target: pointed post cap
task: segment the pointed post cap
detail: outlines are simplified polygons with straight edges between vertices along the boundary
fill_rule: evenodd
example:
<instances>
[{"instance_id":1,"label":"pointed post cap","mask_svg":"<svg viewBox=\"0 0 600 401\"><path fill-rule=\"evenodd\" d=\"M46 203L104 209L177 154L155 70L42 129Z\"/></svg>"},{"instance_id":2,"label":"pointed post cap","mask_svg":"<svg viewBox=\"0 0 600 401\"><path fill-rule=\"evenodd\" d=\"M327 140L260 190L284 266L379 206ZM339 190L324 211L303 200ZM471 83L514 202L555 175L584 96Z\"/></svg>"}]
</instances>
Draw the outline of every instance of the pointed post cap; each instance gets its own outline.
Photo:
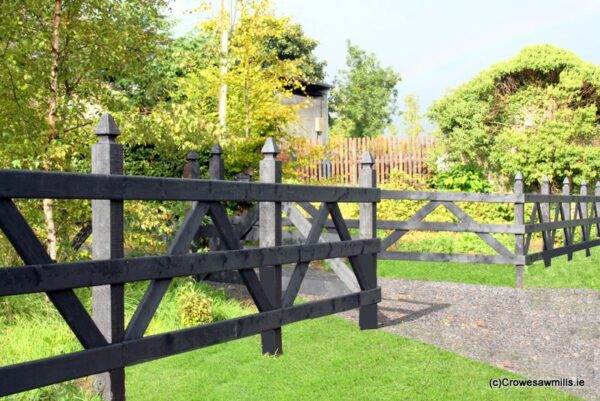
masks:
<instances>
[{"instance_id":1,"label":"pointed post cap","mask_svg":"<svg viewBox=\"0 0 600 401\"><path fill-rule=\"evenodd\" d=\"M186 160L191 161L197 161L199 157L198 153L194 151L189 151L186 156Z\"/></svg>"},{"instance_id":2,"label":"pointed post cap","mask_svg":"<svg viewBox=\"0 0 600 401\"><path fill-rule=\"evenodd\" d=\"M542 178L542 183L549 183L550 181L548 175L544 175Z\"/></svg>"},{"instance_id":3,"label":"pointed post cap","mask_svg":"<svg viewBox=\"0 0 600 401\"><path fill-rule=\"evenodd\" d=\"M280 152L279 148L277 144L272 137L268 137L270 138L267 138L261 150L262 154L267 155L272 155L273 157L279 154Z\"/></svg>"},{"instance_id":4,"label":"pointed post cap","mask_svg":"<svg viewBox=\"0 0 600 401\"><path fill-rule=\"evenodd\" d=\"M112 115L108 113L104 113L101 117L95 131L96 135L100 136L115 137L119 135L120 131Z\"/></svg>"},{"instance_id":5,"label":"pointed post cap","mask_svg":"<svg viewBox=\"0 0 600 401\"><path fill-rule=\"evenodd\" d=\"M600 181L599 179L596 183L596 186L594 186L598 189L600 189Z\"/></svg>"},{"instance_id":6,"label":"pointed post cap","mask_svg":"<svg viewBox=\"0 0 600 401\"><path fill-rule=\"evenodd\" d=\"M570 181L568 177L565 177L563 181L563 185L567 185L570 184Z\"/></svg>"},{"instance_id":7,"label":"pointed post cap","mask_svg":"<svg viewBox=\"0 0 600 401\"><path fill-rule=\"evenodd\" d=\"M361 157L360 162L361 165L371 165L375 164L375 161L371 153L367 151L364 151Z\"/></svg>"},{"instance_id":8,"label":"pointed post cap","mask_svg":"<svg viewBox=\"0 0 600 401\"><path fill-rule=\"evenodd\" d=\"M212 147L210 151L211 155L221 155L222 153L222 149L219 143L215 143Z\"/></svg>"},{"instance_id":9,"label":"pointed post cap","mask_svg":"<svg viewBox=\"0 0 600 401\"><path fill-rule=\"evenodd\" d=\"M588 182L586 180L582 180L580 185L582 186L580 187L586 187L588 186Z\"/></svg>"}]
</instances>

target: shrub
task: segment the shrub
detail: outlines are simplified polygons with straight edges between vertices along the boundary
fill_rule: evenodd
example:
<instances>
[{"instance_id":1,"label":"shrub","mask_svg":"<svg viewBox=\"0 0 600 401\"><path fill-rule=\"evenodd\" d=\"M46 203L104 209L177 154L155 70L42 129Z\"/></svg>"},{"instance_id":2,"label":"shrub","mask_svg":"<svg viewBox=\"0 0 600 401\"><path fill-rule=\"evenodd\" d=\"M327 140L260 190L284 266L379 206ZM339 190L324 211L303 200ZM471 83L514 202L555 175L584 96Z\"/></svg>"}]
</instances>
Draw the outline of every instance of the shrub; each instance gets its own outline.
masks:
<instances>
[{"instance_id":1,"label":"shrub","mask_svg":"<svg viewBox=\"0 0 600 401\"><path fill-rule=\"evenodd\" d=\"M179 288L177 299L179 321L182 325L187 327L212 322L213 320L213 301L199 290L194 284L194 282L190 281Z\"/></svg>"},{"instance_id":2,"label":"shrub","mask_svg":"<svg viewBox=\"0 0 600 401\"><path fill-rule=\"evenodd\" d=\"M549 45L526 47L514 58L494 65L434 103L428 115L437 124L440 130L439 138L446 151L448 164L474 164L485 170L498 188L508 189L516 172L523 172L527 186L535 188L542 175L550 176L555 186L559 186L563 178L572 177L575 182L596 180L600 168L600 66L585 62L572 53Z\"/></svg>"},{"instance_id":3,"label":"shrub","mask_svg":"<svg viewBox=\"0 0 600 401\"><path fill-rule=\"evenodd\" d=\"M490 192L490 185L484 174L483 170L474 165L471 164L467 165L455 165L449 168L447 171L439 172L428 181L432 188L440 190L486 193Z\"/></svg>"}]
</instances>

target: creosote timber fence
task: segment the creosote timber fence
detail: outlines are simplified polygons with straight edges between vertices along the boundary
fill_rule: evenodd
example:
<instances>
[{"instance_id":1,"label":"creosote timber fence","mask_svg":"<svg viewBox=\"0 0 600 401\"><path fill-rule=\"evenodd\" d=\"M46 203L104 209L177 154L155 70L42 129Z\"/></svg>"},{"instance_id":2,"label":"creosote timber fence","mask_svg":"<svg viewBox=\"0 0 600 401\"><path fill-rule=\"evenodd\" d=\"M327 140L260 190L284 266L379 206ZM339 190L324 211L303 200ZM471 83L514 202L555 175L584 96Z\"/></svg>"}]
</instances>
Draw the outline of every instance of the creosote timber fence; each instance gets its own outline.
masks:
<instances>
[{"instance_id":1,"label":"creosote timber fence","mask_svg":"<svg viewBox=\"0 0 600 401\"><path fill-rule=\"evenodd\" d=\"M92 151L92 174L83 174L14 170L0 170L0 228L24 261L25 266L0 268L0 296L45 292L83 347L82 351L6 366L0 368L0 397L47 385L90 375L96 375L96 386L106 400L125 400L124 367L260 333L264 352L274 354L282 353L281 325L360 307L359 322L361 329L377 328L377 303L382 299L376 276L376 260L382 242L376 238L375 207L380 198L380 189L369 187L357 188L279 184L281 176L276 146L268 140L263 150L265 156L261 164L261 183L208 180L141 177L122 175L123 152L116 142L118 128L110 115L104 115L96 131L99 139ZM173 278L209 274L223 271L237 271L260 312L253 315L150 336L143 336ZM58 264L52 260L12 199L43 199L92 199L93 260ZM125 258L123 248L123 202L129 200L170 200L191 202L191 207L165 255ZM361 289L357 292L339 297L293 305L310 261L347 257ZM282 202L319 202L320 206L305 244L281 246L281 206ZM244 249L223 204L227 201L260 203L261 242L258 248ZM219 237L221 250L190 254L189 248L205 216L209 216ZM147 291L127 327L124 318L124 283L150 280ZM339 201L361 203L360 239L352 239L338 205ZM72 289L93 286L93 318L88 313ZM332 220L340 241L317 243L327 218ZM295 263L293 275L284 292L281 287L281 265ZM363 174L365 181L374 185L374 169L366 164Z\"/></svg>"},{"instance_id":2,"label":"creosote timber fence","mask_svg":"<svg viewBox=\"0 0 600 401\"><path fill-rule=\"evenodd\" d=\"M310 202L282 202L282 218L280 224L291 229L282 232L283 239L297 243L334 242L339 240L339 235L335 236L328 231L338 232L335 225L330 219L328 230L322 232L324 227L319 231L313 231L313 222L306 215L319 220L319 210ZM241 241L255 242L257 236L260 242L265 238L265 233L261 229L261 221L259 221L260 204L252 206L241 215L232 217L232 221ZM333 258L324 261L351 292L358 291L360 287L353 272L342 258ZM376 178L374 167L375 162L367 151L360 160L361 172L359 177L360 185L364 187L374 187ZM209 161L209 179L224 179L225 173L221 147L217 143L211 150L211 155ZM211 250L216 250L221 247L218 232L214 226L209 224L201 226L198 232L198 237L208 237ZM196 152L190 152L186 157L186 162L184 168L184 175L189 178L198 178L199 169ZM375 237L375 232L364 217L362 226L359 220L354 220L352 228L360 229L361 235ZM233 283L239 283L239 277L225 274L214 275L199 277L203 279ZM363 209L362 216L366 216L369 212ZM346 238L350 238L350 232Z\"/></svg>"},{"instance_id":3,"label":"creosote timber fence","mask_svg":"<svg viewBox=\"0 0 600 401\"><path fill-rule=\"evenodd\" d=\"M496 264L513 264L515 268L515 286L521 289L523 285L524 266L543 259L546 267L550 267L552 258L568 254L568 260L572 259L573 252L585 250L587 256L591 256L590 249L600 244L600 181L596 184L595 195L589 195L587 183L581 183L580 195L572 195L569 179L565 179L562 194L556 195L550 193L550 186L547 176L543 180L540 194L523 193L523 175L516 174L513 194L485 194L477 193L404 191L382 190L382 199L421 201L427 201L412 217L405 221L378 220L378 228L382 230L393 230L382 242L382 252L378 255L380 259ZM410 231L451 232L474 233L495 251L496 255L389 251L389 249ZM475 222L466 212L459 207L458 202L509 203L513 205L515 218L513 224L492 224ZM445 207L459 222L425 222L424 219L439 207ZM515 240L514 251L509 249L492 235L497 233L513 234ZM543 247L541 251L530 253L533 233L541 233ZM557 231L562 231L563 244L556 246ZM525 216L527 203L531 205L531 215ZM576 236L576 230L580 228L580 237ZM353 221L347 221L352 227ZM593 231L596 226L595 238Z\"/></svg>"},{"instance_id":4,"label":"creosote timber fence","mask_svg":"<svg viewBox=\"0 0 600 401\"><path fill-rule=\"evenodd\" d=\"M220 147L214 148L209 169L211 180L122 176L122 148L114 141L119 132L111 116L104 115L97 129L99 140L92 150L92 174L0 170L0 227L27 266L0 269L0 296L45 292L83 346L83 351L0 368L0 396L94 374L96 386L106 400L123 400L126 394L123 367L260 333L264 353L275 354L282 353L281 325L360 307L359 325L364 329L377 327L377 303L382 299L376 276L377 253L381 259L392 259L515 264L517 288L523 285L523 266L541 259L549 267L552 258L584 250L589 257L591 247L600 245L600 183L596 184L594 195L589 195L587 185L582 183L579 195L570 194L570 183L566 179L561 195L550 194L549 183L545 180L540 194L524 194L522 176L516 175L514 193L502 195L449 192L383 191L376 189L376 161L368 154L363 155L359 178L362 188L329 187L281 184L281 164L276 158L278 151L274 141L266 141L260 168L261 183L223 181L223 170ZM173 278L190 275L203 277L224 272L238 272L258 309L258 314L146 337L145 332ZM93 261L58 263L52 261L13 201L13 199L92 199ZM123 202L127 200L174 200L190 202L190 210L170 245L168 254L148 257L123 258ZM358 287L356 292L344 296L293 306L310 261L348 258ZM496 251L497 255L449 254L388 251L409 231L474 232ZM510 203L515 208L514 224L476 223L456 202ZM381 199L423 201L428 202L407 221L376 221L376 203ZM306 227L303 245L281 246L282 225L299 223L289 216L286 222L281 216L283 204L289 211L294 203L300 206L309 217L294 214ZM129 324L125 328L123 283L146 280L152 281ZM258 202L259 206L233 224L223 205L225 201ZM93 286L93 319L87 312L72 289ZM344 220L337 202L360 202L360 219ZM455 223L423 221L439 206L449 210L459 221ZM202 235L213 237L209 253L189 253L192 241ZM241 241L257 223L260 231L259 248L243 249ZM291 279L284 293L281 283L281 264L296 264ZM516 239L513 252L493 237L494 233L509 233ZM533 253L529 252L533 233L541 233L543 250ZM377 229L392 231L382 242L376 238ZM186 164L186 176L197 176L197 166ZM359 239L352 239L349 228L359 228ZM556 247L556 233L562 231L563 243ZM210 217L212 225L203 225L204 216Z\"/></svg>"}]
</instances>

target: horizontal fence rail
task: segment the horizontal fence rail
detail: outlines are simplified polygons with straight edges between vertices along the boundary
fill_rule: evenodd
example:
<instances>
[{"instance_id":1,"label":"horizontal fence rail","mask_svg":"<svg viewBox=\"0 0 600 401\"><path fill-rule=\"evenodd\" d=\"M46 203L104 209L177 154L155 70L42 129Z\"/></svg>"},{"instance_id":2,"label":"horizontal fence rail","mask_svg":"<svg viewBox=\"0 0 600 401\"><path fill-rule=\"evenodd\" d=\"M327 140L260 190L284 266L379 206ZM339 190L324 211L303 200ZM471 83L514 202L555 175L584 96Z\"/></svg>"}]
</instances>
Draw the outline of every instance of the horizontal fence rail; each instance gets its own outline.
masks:
<instances>
[{"instance_id":1,"label":"horizontal fence rail","mask_svg":"<svg viewBox=\"0 0 600 401\"><path fill-rule=\"evenodd\" d=\"M380 198L380 190L376 188L368 188L258 183L189 179L67 173L14 170L1 170L0 175L0 197L8 198L95 199L128 200L214 201L273 202L374 202Z\"/></svg>"},{"instance_id":2,"label":"horizontal fence rail","mask_svg":"<svg viewBox=\"0 0 600 401\"><path fill-rule=\"evenodd\" d=\"M419 201L417 200L460 202L475 202L498 203L505 203L524 202L526 197L515 194L494 194L480 193L458 192L440 192L418 191L382 190L382 199L410 200Z\"/></svg>"},{"instance_id":3,"label":"horizontal fence rail","mask_svg":"<svg viewBox=\"0 0 600 401\"><path fill-rule=\"evenodd\" d=\"M113 118L104 114L96 132L100 139L92 150L92 174L7 170L0 170L0 228L26 266L0 268L0 297L45 292L82 345L83 351L0 367L0 397L68 380L95 374L95 386L106 401L125 401L125 367L159 358L261 333L263 353L277 355L282 353L281 325L358 308L360 329L377 328L377 304L381 299L381 290L377 285L376 270L377 254L381 249L372 212L380 198L380 190L374 187L374 179L365 179L363 187L355 188L281 184L281 166L277 158L278 148L271 138L262 149L264 157L260 164L261 182L225 182L214 164L223 162L218 158L211 158L211 180L142 177L122 175L123 152L114 139L119 133ZM189 276L204 278L223 273L236 273L258 309L257 314L150 336L144 336L173 278ZM79 247L92 232L92 260L63 263L52 259L15 203L14 199L40 199L92 199L92 221L87 223L77 242ZM123 200L167 200L188 201L187 211L168 247L166 254L138 257L125 257ZM347 258L357 287L348 295L294 305L311 261ZM305 243L298 245L281 245L282 204L313 202L319 204L317 217L309 222ZM124 284L139 281L151 282L129 322L125 325ZM352 238L337 202L358 202L363 212L358 222L360 234L358 239ZM234 222L227 212L226 202L256 203L256 207L245 219ZM244 249L242 241L257 222L261 228L259 247ZM92 317L72 290L92 286ZM208 250L199 250L194 241L207 232L214 236ZM292 276L286 288L282 288L281 265L294 265ZM337 236L326 241L319 241L327 221ZM365 163L362 176L374 178L372 164ZM194 171L193 166L186 166L187 174Z\"/></svg>"},{"instance_id":4,"label":"horizontal fence rail","mask_svg":"<svg viewBox=\"0 0 600 401\"><path fill-rule=\"evenodd\" d=\"M226 251L217 251L200 254L169 255L62 263L0 268L0 296L34 293L93 286L188 276L218 272L254 268L265 266L356 256L367 253L375 253L379 251L380 239L357 240L301 245L295 245Z\"/></svg>"}]
</instances>

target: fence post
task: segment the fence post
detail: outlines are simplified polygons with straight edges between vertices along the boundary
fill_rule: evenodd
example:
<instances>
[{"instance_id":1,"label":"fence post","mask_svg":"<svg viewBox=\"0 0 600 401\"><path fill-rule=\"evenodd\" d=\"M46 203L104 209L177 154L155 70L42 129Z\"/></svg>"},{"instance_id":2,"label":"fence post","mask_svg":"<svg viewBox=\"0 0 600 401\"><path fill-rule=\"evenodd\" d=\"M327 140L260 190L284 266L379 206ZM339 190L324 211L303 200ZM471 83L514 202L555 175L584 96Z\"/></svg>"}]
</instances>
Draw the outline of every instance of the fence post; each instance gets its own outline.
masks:
<instances>
[{"instance_id":1,"label":"fence post","mask_svg":"<svg viewBox=\"0 0 600 401\"><path fill-rule=\"evenodd\" d=\"M361 239L368 239L377 238L377 227L376 202L372 203L360 203L359 208L359 235ZM377 180L375 166L375 162L371 154L367 150L362 155L360 163L361 167L359 177L359 186L364 187L373 188L377 186ZM377 303L360 307L359 315L359 324L361 329L376 329L378 325L378 317L377 319L378 307ZM364 263L363 268L368 287L367 289L377 288L377 252L369 255L364 255L363 259Z\"/></svg>"},{"instance_id":2,"label":"fence post","mask_svg":"<svg viewBox=\"0 0 600 401\"><path fill-rule=\"evenodd\" d=\"M551 221L550 216L550 202L540 202L540 206L541 214L540 218L543 223L548 223ZM553 248L553 236L550 231L543 231L542 234L544 247L543 250L549 250ZM541 195L550 195L550 183L548 175L544 175L542 179L541 188ZM545 267L549 267L551 263L551 257L545 257L544 260Z\"/></svg>"},{"instance_id":3,"label":"fence post","mask_svg":"<svg viewBox=\"0 0 600 401\"><path fill-rule=\"evenodd\" d=\"M185 160L186 160L184 167L183 174L183 178L194 179L199 178L199 169L198 160L199 156L197 152L191 151L187 153Z\"/></svg>"},{"instance_id":4,"label":"fence post","mask_svg":"<svg viewBox=\"0 0 600 401\"><path fill-rule=\"evenodd\" d=\"M92 256L94 260L120 258L124 257L123 234L123 202L112 200L92 200ZM124 284L96 286L92 288L92 300L93 318L109 343L115 343L123 341L124 335ZM123 175L123 147L115 142L120 132L111 114L104 114L95 130L99 140L92 148L92 173L100 174ZM125 376L123 368L95 375L95 387L106 401L125 401Z\"/></svg>"},{"instance_id":5,"label":"fence post","mask_svg":"<svg viewBox=\"0 0 600 401\"><path fill-rule=\"evenodd\" d=\"M571 208L570 201L568 201L561 204L564 221L567 221L571 219ZM570 195L571 191L571 186L569 178L566 176L563 182L562 193L564 195ZM571 229L567 227L563 230L564 240L564 245L567 246L572 243L571 238ZM573 257L573 253L569 252L567 255L567 260L571 261Z\"/></svg>"},{"instance_id":6,"label":"fence post","mask_svg":"<svg viewBox=\"0 0 600 401\"><path fill-rule=\"evenodd\" d=\"M282 206L281 202L260 202L259 207L259 247L267 247L282 245L282 222L281 218ZM282 171L281 161L275 159L279 153L278 146L272 138L268 138L261 151L264 157L259 166L260 181L266 183L281 183ZM282 304L282 272L281 265L261 267L259 271L260 280L271 302L275 308L280 308ZM281 327L261 333L263 354L278 355L282 354L282 346Z\"/></svg>"},{"instance_id":7,"label":"fence post","mask_svg":"<svg viewBox=\"0 0 600 401\"><path fill-rule=\"evenodd\" d=\"M588 204L587 201L580 201L579 204L580 219L587 219L589 216ZM581 226L582 230L582 239L584 242L590 240L591 232L592 227L591 224L585 224ZM587 181L582 181L580 188L580 195L584 196L588 196L588 185ZM585 251L587 257L591 256L591 252L590 248L586 248ZM575 234L573 231L573 235Z\"/></svg>"},{"instance_id":8,"label":"fence post","mask_svg":"<svg viewBox=\"0 0 600 401\"><path fill-rule=\"evenodd\" d=\"M524 203L518 199L514 204L515 224L522 226L525 224L524 212ZM515 234L515 254L517 257L525 255L525 236L522 234ZM515 263L515 288L523 288L524 264L520 263ZM520 196L524 194L523 177L520 172L515 175L514 190L515 195Z\"/></svg>"},{"instance_id":9,"label":"fence post","mask_svg":"<svg viewBox=\"0 0 600 401\"><path fill-rule=\"evenodd\" d=\"M198 161L199 155L195 151L191 151L186 154L184 167L183 174L183 178L192 179L199 179L199 166ZM187 203L191 209L194 203L195 202L191 201Z\"/></svg>"},{"instance_id":10,"label":"fence post","mask_svg":"<svg viewBox=\"0 0 600 401\"><path fill-rule=\"evenodd\" d=\"M600 219L600 199L596 199L592 204L592 208L593 206L595 209L595 217L596 219ZM600 197L600 179L596 182L595 191L595 196ZM596 237L600 238L600 223L596 223Z\"/></svg>"},{"instance_id":11,"label":"fence post","mask_svg":"<svg viewBox=\"0 0 600 401\"><path fill-rule=\"evenodd\" d=\"M211 157L210 155L209 162L208 171L209 179L214 180L224 180L224 163L222 157L222 147L217 143L213 145L210 151ZM219 239L215 237L209 237L209 250L213 251L217 251L219 248ZM214 277L223 277L226 272L221 272L210 276Z\"/></svg>"},{"instance_id":12,"label":"fence post","mask_svg":"<svg viewBox=\"0 0 600 401\"><path fill-rule=\"evenodd\" d=\"M212 147L210 152L211 156L209 160L209 179L216 180L224 180L224 171L225 171L223 158L222 157L222 150L221 146L217 143Z\"/></svg>"}]
</instances>

